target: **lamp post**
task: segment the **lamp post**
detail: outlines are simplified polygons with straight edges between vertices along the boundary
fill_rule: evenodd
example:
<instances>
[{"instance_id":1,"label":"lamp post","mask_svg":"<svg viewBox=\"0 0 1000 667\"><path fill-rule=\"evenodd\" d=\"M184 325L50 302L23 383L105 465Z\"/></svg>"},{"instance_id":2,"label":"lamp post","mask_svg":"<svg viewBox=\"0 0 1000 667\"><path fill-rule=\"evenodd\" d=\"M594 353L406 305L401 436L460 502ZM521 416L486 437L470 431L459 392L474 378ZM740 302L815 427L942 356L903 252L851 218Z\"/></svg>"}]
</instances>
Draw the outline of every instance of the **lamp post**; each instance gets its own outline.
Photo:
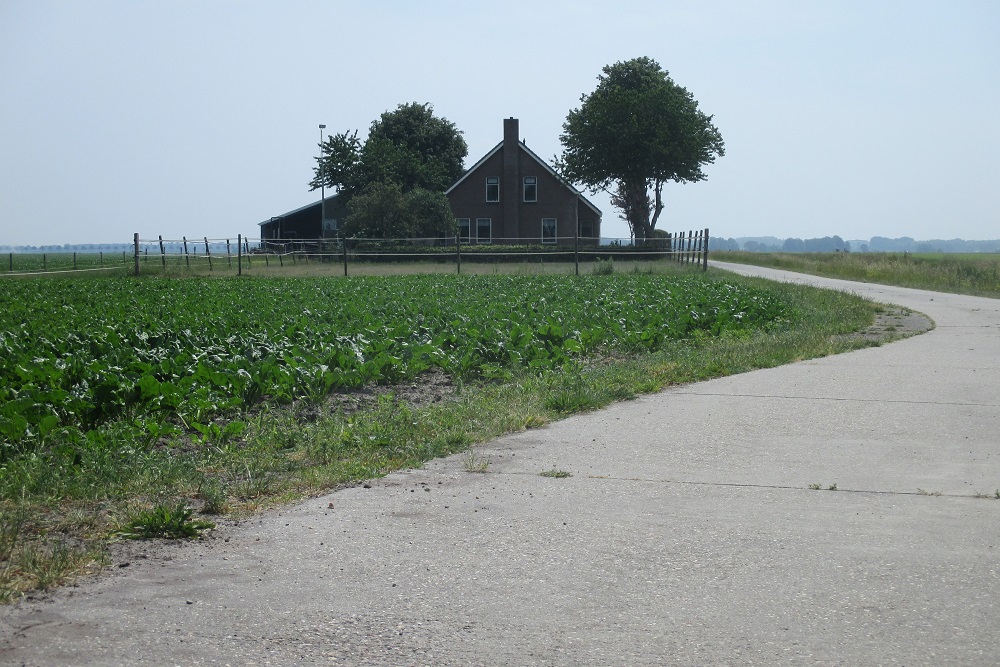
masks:
<instances>
[{"instance_id":1,"label":"lamp post","mask_svg":"<svg viewBox=\"0 0 1000 667\"><path fill-rule=\"evenodd\" d=\"M321 189L321 217L320 236L321 238L325 237L325 222L326 218L325 213L325 179L322 168L323 133L326 126L325 124L319 124L320 134L320 167Z\"/></svg>"}]
</instances>

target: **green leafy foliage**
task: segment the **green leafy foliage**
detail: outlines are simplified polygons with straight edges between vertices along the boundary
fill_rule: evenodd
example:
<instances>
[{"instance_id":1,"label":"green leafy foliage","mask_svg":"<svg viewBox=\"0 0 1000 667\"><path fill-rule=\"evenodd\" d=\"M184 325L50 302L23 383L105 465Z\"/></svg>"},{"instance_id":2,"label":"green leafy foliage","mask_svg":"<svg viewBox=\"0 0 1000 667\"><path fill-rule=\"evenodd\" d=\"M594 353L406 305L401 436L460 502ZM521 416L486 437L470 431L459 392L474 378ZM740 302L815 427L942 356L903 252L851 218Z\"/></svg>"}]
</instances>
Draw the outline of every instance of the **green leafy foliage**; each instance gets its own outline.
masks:
<instances>
[{"instance_id":1,"label":"green leafy foliage","mask_svg":"<svg viewBox=\"0 0 1000 667\"><path fill-rule=\"evenodd\" d=\"M202 532L215 527L213 523L193 518L193 509L186 506L183 502L171 504L159 504L152 508L137 511L128 521L123 529L118 533L123 537L131 539L142 539L161 538L176 539L196 537Z\"/></svg>"},{"instance_id":2,"label":"green leafy foliage","mask_svg":"<svg viewBox=\"0 0 1000 667\"><path fill-rule=\"evenodd\" d=\"M604 67L593 94L582 96L581 107L570 111L564 124L561 139L564 149L556 165L568 180L612 194L612 203L621 210L637 239L650 239L663 207L662 186L668 182L697 182L707 178L701 168L725 153L721 132L712 123L712 116L703 113L691 93L675 83L656 61L645 56Z\"/></svg>"},{"instance_id":3,"label":"green leafy foliage","mask_svg":"<svg viewBox=\"0 0 1000 667\"><path fill-rule=\"evenodd\" d=\"M56 466L81 466L122 440L153 442L179 430L204 443L218 445L239 437L245 424L233 418L262 402L320 401L331 392L377 383L401 383L435 367L459 379L504 378L520 368L541 374L587 356L661 350L677 341L779 326L790 315L782 301L765 289L697 276L620 274L567 280L556 276L419 276L355 278L344 280L304 279L136 280L121 278L11 282L0 298L0 460L44 450Z\"/></svg>"},{"instance_id":4,"label":"green leafy foliage","mask_svg":"<svg viewBox=\"0 0 1000 667\"><path fill-rule=\"evenodd\" d=\"M400 104L395 110L383 113L380 118L372 123L368 137L361 151L361 178L365 184L377 182L396 183L405 191L418 188L442 193L464 172L463 163L468 151L463 135L452 122L434 115L431 104Z\"/></svg>"},{"instance_id":5,"label":"green leafy foliage","mask_svg":"<svg viewBox=\"0 0 1000 667\"><path fill-rule=\"evenodd\" d=\"M355 131L331 135L322 146L310 187L315 190L323 186L337 189L351 210L345 222L348 235L372 238L434 237L455 224L443 193L463 172L468 149L462 134L452 122L434 115L431 104L400 104L394 111L387 111L372 123L368 136L362 144Z\"/></svg>"},{"instance_id":6,"label":"green leafy foliage","mask_svg":"<svg viewBox=\"0 0 1000 667\"><path fill-rule=\"evenodd\" d=\"M362 142L358 139L356 131L331 134L327 138L326 143L320 145L321 157L317 158L317 165L314 178L309 185L312 190L319 189L324 186L334 188L347 193L358 183L361 158Z\"/></svg>"},{"instance_id":7,"label":"green leafy foliage","mask_svg":"<svg viewBox=\"0 0 1000 667\"><path fill-rule=\"evenodd\" d=\"M393 237L414 238L436 238L445 234L454 234L457 228L447 197L442 193L418 188L405 192L395 183L374 183L350 200L348 207L349 213L344 226L344 232L347 236L373 239L381 239Z\"/></svg>"}]
</instances>

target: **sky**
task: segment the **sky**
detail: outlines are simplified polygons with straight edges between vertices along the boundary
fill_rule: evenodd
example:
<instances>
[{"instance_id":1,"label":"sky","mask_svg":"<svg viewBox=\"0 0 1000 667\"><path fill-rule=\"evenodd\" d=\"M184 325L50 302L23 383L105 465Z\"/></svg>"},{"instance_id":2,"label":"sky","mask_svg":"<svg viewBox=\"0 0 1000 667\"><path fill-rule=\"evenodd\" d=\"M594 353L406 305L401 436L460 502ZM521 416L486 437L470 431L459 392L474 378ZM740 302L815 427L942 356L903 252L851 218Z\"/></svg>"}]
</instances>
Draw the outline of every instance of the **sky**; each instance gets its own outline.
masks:
<instances>
[{"instance_id":1,"label":"sky","mask_svg":"<svg viewBox=\"0 0 1000 667\"><path fill-rule=\"evenodd\" d=\"M716 0L684 1L508 0L225 1L0 0L0 246L130 242L135 232L143 239L258 236L260 222L320 199L307 185L313 175L321 122L332 132L357 129L362 138L379 114L410 102L427 103L464 133L471 166L502 139L502 118L518 117L522 136L534 152L549 161L561 152L560 135L567 113L595 88L603 66L641 56L653 58L711 114L726 143L726 155L705 168L706 182L666 185L659 228L669 231L709 228L713 236L869 239L873 236L984 239L1000 237L1000 4L994 0ZM628 229L604 193L587 195L604 213L602 235L627 238Z\"/></svg>"}]
</instances>

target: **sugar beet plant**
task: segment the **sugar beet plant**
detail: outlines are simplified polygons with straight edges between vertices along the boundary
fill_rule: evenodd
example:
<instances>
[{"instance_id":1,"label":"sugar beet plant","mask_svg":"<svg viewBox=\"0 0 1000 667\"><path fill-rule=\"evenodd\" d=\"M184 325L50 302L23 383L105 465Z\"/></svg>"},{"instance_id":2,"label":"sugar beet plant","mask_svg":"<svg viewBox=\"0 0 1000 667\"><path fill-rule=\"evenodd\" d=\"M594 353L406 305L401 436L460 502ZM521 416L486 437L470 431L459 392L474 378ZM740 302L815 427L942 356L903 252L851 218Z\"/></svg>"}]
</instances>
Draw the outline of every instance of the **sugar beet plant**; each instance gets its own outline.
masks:
<instances>
[{"instance_id":1,"label":"sugar beet plant","mask_svg":"<svg viewBox=\"0 0 1000 667\"><path fill-rule=\"evenodd\" d=\"M700 276L622 275L578 278L525 276L420 276L331 279L127 279L17 281L7 283L0 299L0 460L47 451L60 453L69 462L110 433L150 442L178 429L209 443L240 435L239 413L262 403L322 400L330 392L375 383L397 383L436 367L460 379L503 378L523 368L541 373L589 355L660 350L677 340L706 335L743 335L747 330L778 327L791 315L784 304L767 290Z\"/></svg>"}]
</instances>

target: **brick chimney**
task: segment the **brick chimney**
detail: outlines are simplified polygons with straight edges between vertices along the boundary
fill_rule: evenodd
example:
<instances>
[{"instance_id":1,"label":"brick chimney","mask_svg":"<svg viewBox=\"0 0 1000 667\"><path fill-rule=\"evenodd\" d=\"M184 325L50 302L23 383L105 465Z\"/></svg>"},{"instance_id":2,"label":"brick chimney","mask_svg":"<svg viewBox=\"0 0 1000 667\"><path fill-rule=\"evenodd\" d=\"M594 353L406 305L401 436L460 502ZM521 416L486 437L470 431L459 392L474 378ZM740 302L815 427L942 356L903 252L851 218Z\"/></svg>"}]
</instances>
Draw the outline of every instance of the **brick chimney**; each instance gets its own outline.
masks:
<instances>
[{"instance_id":1,"label":"brick chimney","mask_svg":"<svg viewBox=\"0 0 1000 667\"><path fill-rule=\"evenodd\" d=\"M520 185L519 154L519 124L518 119L512 117L504 119L503 162L503 178L501 194L503 205L503 237L508 238L517 238L520 233L519 217Z\"/></svg>"}]
</instances>

